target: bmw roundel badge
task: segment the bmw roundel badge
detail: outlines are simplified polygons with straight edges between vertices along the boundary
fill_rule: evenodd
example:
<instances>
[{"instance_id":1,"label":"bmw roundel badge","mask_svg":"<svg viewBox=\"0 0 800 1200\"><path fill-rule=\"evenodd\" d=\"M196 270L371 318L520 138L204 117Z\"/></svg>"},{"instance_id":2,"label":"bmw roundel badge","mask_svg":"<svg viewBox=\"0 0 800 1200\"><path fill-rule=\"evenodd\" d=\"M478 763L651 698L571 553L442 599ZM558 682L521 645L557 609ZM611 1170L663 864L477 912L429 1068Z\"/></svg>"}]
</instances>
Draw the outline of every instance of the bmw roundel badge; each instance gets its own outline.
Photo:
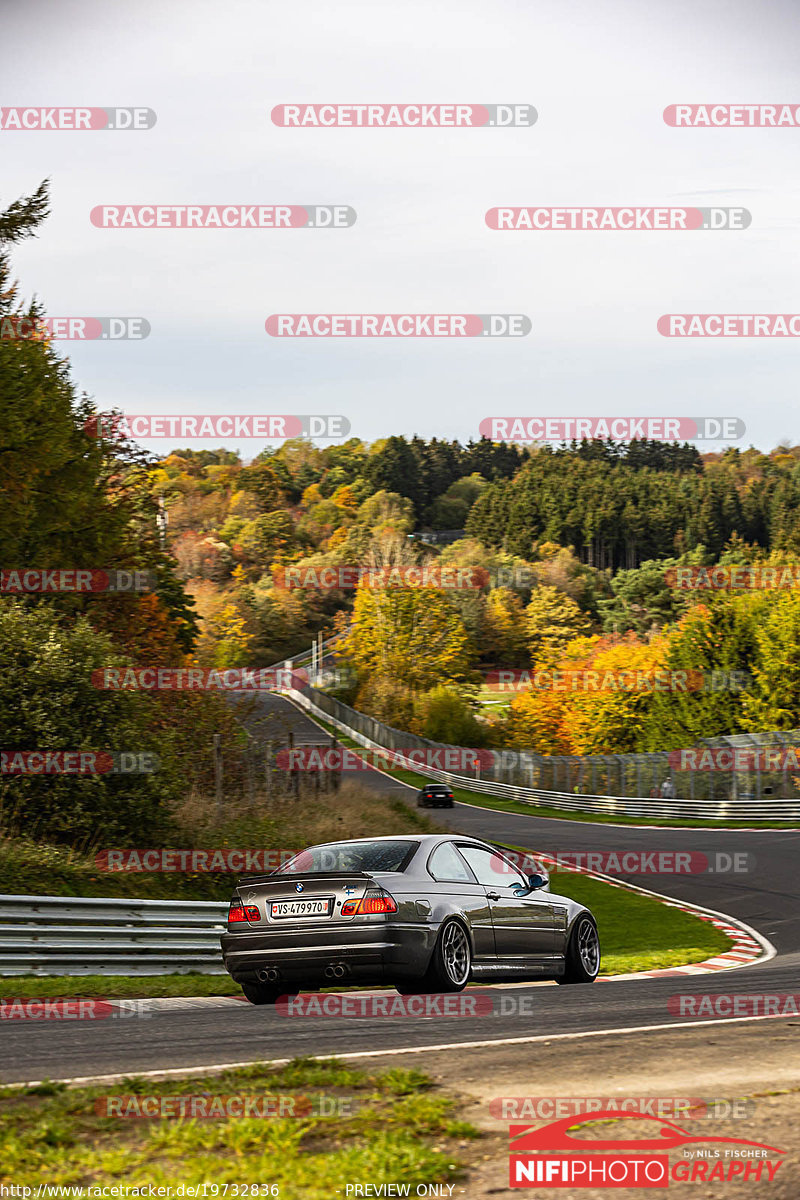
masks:
<instances>
[{"instance_id":1,"label":"bmw roundel badge","mask_svg":"<svg viewBox=\"0 0 800 1200\"><path fill-rule=\"evenodd\" d=\"M303 891L304 890L304 886L303 884L298 882L295 886L298 893Z\"/></svg>"}]
</instances>

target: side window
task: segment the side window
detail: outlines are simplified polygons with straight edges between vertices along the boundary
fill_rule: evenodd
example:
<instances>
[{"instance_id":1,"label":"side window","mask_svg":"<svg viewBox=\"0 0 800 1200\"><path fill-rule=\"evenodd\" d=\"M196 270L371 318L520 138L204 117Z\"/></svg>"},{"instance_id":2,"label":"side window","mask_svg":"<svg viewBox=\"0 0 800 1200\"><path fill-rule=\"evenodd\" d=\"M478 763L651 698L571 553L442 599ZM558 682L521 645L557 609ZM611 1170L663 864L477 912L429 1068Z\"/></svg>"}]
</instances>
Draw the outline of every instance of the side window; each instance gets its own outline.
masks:
<instances>
[{"instance_id":1,"label":"side window","mask_svg":"<svg viewBox=\"0 0 800 1200\"><path fill-rule=\"evenodd\" d=\"M475 883L474 879L463 860L451 843L443 843L434 850L428 865L429 874L437 881Z\"/></svg>"},{"instance_id":2,"label":"side window","mask_svg":"<svg viewBox=\"0 0 800 1200\"><path fill-rule=\"evenodd\" d=\"M521 872L498 852L491 852L480 847L459 844L459 850L469 864L481 885L497 887L511 887L521 884L527 888L527 880Z\"/></svg>"}]
</instances>

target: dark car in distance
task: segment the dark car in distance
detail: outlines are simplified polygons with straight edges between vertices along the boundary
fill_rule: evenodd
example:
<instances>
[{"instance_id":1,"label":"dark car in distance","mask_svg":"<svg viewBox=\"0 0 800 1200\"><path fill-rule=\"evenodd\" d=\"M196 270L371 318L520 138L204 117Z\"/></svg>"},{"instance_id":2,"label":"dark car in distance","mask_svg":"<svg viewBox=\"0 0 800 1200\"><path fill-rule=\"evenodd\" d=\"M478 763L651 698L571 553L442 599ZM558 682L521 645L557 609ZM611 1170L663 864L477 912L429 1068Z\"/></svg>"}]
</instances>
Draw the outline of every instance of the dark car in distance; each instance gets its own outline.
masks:
<instances>
[{"instance_id":1,"label":"dark car in distance","mask_svg":"<svg viewBox=\"0 0 800 1200\"><path fill-rule=\"evenodd\" d=\"M593 983L600 968L600 947L595 918L583 904L549 892L549 879L542 873L527 875L491 845L469 836L449 833L359 839L309 847L270 874L241 879L234 893L221 943L224 966L253 1004L274 1004L279 996L333 985L394 985L401 994L460 991L471 981L554 980L560 983Z\"/></svg>"},{"instance_id":2,"label":"dark car in distance","mask_svg":"<svg viewBox=\"0 0 800 1200\"><path fill-rule=\"evenodd\" d=\"M418 791L416 802L418 807L454 807L454 802L453 792L447 785L435 782L428 782Z\"/></svg>"}]
</instances>

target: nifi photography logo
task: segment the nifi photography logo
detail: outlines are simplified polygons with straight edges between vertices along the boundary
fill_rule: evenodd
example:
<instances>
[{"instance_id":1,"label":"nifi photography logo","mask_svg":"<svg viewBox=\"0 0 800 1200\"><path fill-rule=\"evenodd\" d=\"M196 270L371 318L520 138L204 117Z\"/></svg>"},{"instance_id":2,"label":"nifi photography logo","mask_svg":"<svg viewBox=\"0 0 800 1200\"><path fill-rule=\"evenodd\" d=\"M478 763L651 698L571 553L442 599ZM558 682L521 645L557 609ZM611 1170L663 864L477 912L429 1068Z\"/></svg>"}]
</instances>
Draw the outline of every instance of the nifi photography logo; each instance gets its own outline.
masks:
<instances>
[{"instance_id":1,"label":"nifi photography logo","mask_svg":"<svg viewBox=\"0 0 800 1200\"><path fill-rule=\"evenodd\" d=\"M660 1127L654 1136L613 1140L574 1136L583 1124L599 1121L646 1121L652 1127L655 1119L646 1113L620 1113L618 1109L605 1109L579 1120L571 1115L540 1128L524 1125L509 1126L510 1152L509 1186L513 1188L667 1188L671 1181L703 1183L741 1181L766 1184L774 1179L783 1161L772 1157L786 1152L775 1147L749 1140L691 1133L671 1121L659 1117L655 1123ZM682 1156L671 1165L669 1151L681 1150Z\"/></svg>"}]
</instances>

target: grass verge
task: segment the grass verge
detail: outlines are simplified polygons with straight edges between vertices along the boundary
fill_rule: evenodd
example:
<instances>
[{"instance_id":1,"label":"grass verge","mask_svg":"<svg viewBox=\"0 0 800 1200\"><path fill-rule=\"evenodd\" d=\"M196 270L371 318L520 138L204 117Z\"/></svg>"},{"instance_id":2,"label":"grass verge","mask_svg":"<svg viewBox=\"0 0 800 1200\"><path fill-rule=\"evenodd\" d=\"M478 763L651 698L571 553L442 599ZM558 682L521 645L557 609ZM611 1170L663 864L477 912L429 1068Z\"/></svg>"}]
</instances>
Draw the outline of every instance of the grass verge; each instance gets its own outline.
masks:
<instances>
[{"instance_id":1,"label":"grass verge","mask_svg":"<svg viewBox=\"0 0 800 1200\"><path fill-rule=\"evenodd\" d=\"M278 849L295 851L322 842L349 838L437 831L427 817L399 800L376 795L353 782L344 782L338 792L275 800L272 805L253 810L241 805L228 810L222 823L215 822L213 807L196 800L188 800L176 816L178 831L173 845L179 849ZM180 900L229 900L237 874L179 872L161 873L101 869L99 851L114 848L100 845L86 850L40 843L29 838L0 836L0 893ZM145 843L140 850L155 848Z\"/></svg>"},{"instance_id":2,"label":"grass verge","mask_svg":"<svg viewBox=\"0 0 800 1200\"><path fill-rule=\"evenodd\" d=\"M458 1101L436 1089L422 1071L397 1069L374 1074L331 1061L296 1060L284 1067L252 1066L209 1077L156 1083L133 1078L114 1086L68 1089L58 1083L0 1091L0 1183L76 1185L195 1185L205 1182L240 1185L228 1195L279 1195L284 1200L329 1200L347 1183L383 1180L410 1185L412 1196L417 1184L455 1180L463 1174L459 1159L481 1133L458 1117ZM272 1110L280 1111L276 1098L285 1097L283 1111L314 1115L245 1117L128 1119L98 1115L98 1103L121 1094L138 1097L131 1107L135 1111L143 1096L202 1097L256 1096L262 1105L272 1096Z\"/></svg>"},{"instance_id":3,"label":"grass verge","mask_svg":"<svg viewBox=\"0 0 800 1200\"><path fill-rule=\"evenodd\" d=\"M0 979L0 995L4 1001L20 998L64 998L139 999L169 997L242 996L241 990L228 974L210 975L194 973L142 976L85 975L77 976L11 976Z\"/></svg>"}]
</instances>

